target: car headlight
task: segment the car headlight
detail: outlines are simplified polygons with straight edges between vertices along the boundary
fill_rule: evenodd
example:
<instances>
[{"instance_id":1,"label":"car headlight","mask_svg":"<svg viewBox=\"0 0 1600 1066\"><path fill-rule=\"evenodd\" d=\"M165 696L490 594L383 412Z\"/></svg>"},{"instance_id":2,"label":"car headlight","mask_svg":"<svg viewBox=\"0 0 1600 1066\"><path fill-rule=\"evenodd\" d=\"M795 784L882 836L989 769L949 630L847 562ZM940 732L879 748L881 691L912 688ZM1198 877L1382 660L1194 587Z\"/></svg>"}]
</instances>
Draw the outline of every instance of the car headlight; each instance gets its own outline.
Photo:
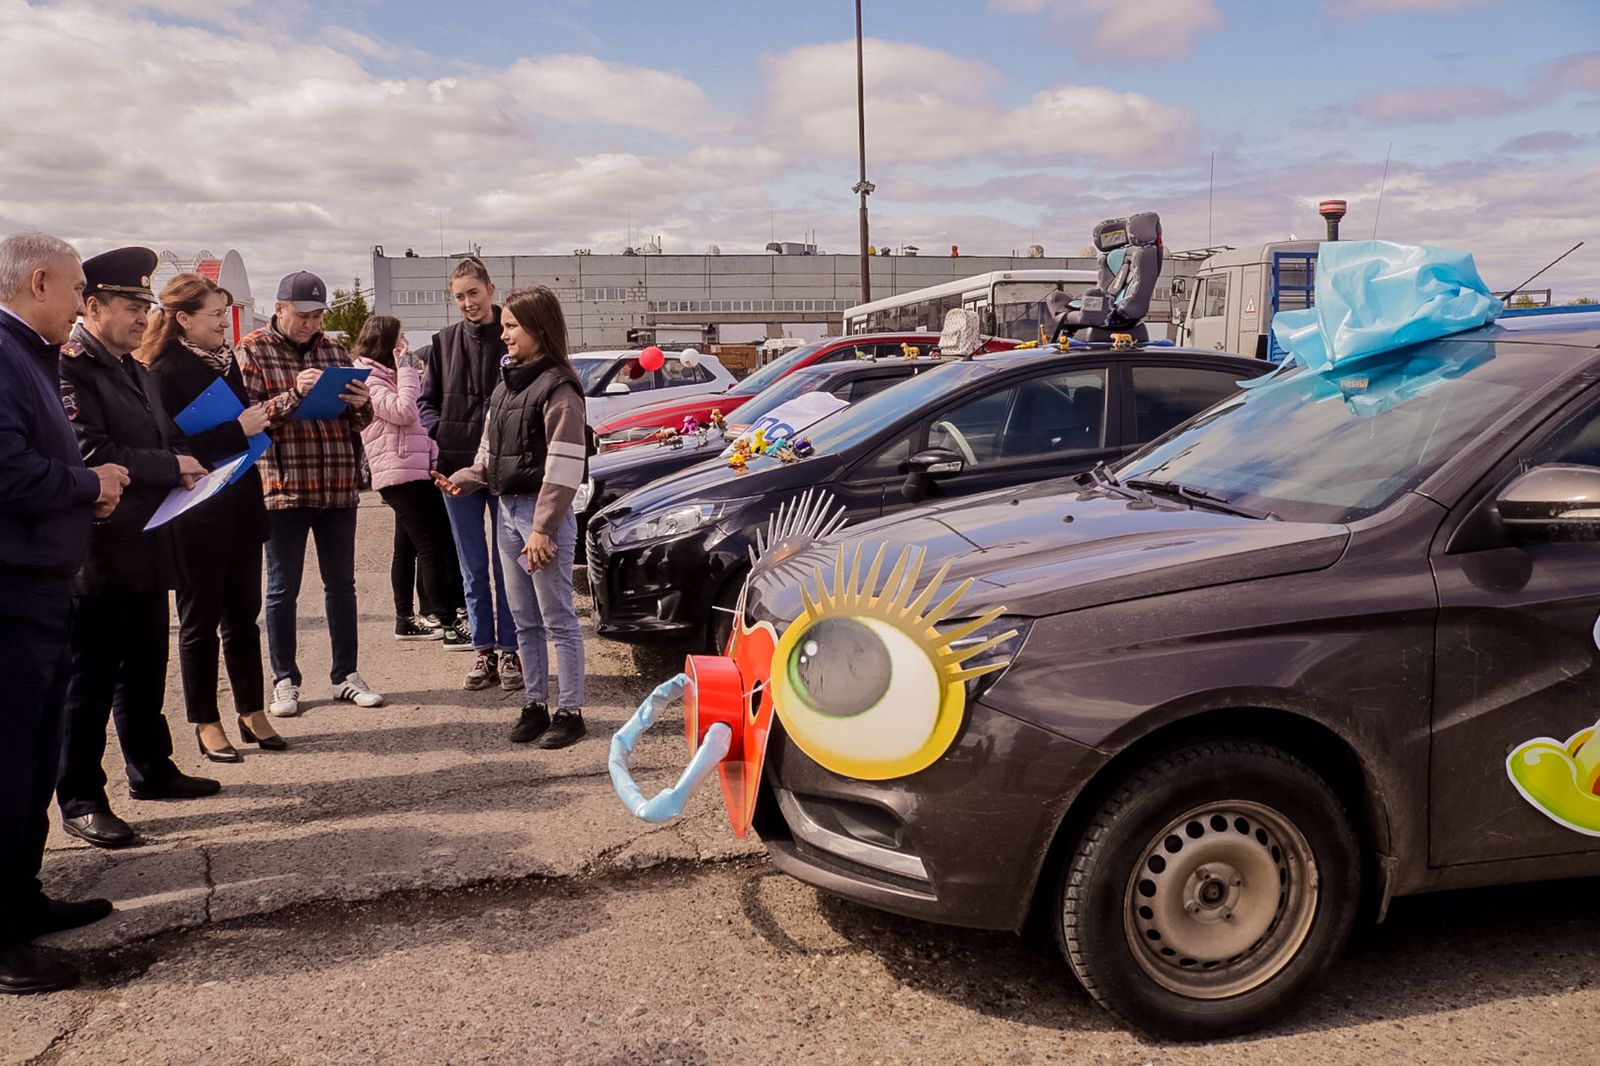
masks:
<instances>
[{"instance_id":1,"label":"car headlight","mask_svg":"<svg viewBox=\"0 0 1600 1066\"><path fill-rule=\"evenodd\" d=\"M727 503L702 503L676 507L667 511L635 517L616 527L611 534L612 544L620 546L679 537L711 523L725 511Z\"/></svg>"},{"instance_id":2,"label":"car headlight","mask_svg":"<svg viewBox=\"0 0 1600 1066\"><path fill-rule=\"evenodd\" d=\"M604 452L650 439L664 427L655 426L653 427L636 427L615 431L598 438L598 451Z\"/></svg>"},{"instance_id":3,"label":"car headlight","mask_svg":"<svg viewBox=\"0 0 1600 1066\"><path fill-rule=\"evenodd\" d=\"M592 478L586 478L576 490L571 507L575 513L581 514L587 511L595 495L596 487Z\"/></svg>"},{"instance_id":4,"label":"car headlight","mask_svg":"<svg viewBox=\"0 0 1600 1066\"><path fill-rule=\"evenodd\" d=\"M1003 667L967 681L967 696L969 704L982 696L1002 677L1021 649L1033 622L1032 618L1006 615L998 618L974 632L953 642L951 646L954 651L981 644L1012 631L1013 635L962 663L963 669L976 668L1003 662ZM965 624L960 618L939 623L940 631L951 631Z\"/></svg>"}]
</instances>

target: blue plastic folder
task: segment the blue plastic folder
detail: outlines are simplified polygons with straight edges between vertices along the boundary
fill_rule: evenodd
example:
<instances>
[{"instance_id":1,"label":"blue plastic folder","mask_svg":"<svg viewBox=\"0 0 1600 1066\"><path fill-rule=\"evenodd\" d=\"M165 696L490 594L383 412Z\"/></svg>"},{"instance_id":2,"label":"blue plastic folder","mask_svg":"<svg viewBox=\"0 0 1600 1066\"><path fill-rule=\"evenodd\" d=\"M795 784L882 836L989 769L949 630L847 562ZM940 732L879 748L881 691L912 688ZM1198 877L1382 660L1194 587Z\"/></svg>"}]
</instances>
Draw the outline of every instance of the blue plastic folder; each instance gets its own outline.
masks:
<instances>
[{"instance_id":1,"label":"blue plastic folder","mask_svg":"<svg viewBox=\"0 0 1600 1066\"><path fill-rule=\"evenodd\" d=\"M181 412L173 420L185 434L192 435L214 428L228 421L235 420L245 408L224 379L218 378ZM248 447L245 452L227 458L216 464L217 469L227 466L240 455L246 456L246 461L233 470L226 483L231 484L249 470L271 444L271 440L264 432L247 438Z\"/></svg>"},{"instance_id":2,"label":"blue plastic folder","mask_svg":"<svg viewBox=\"0 0 1600 1066\"><path fill-rule=\"evenodd\" d=\"M336 418L346 410L347 404L338 397L351 381L365 381L370 373L370 368L360 368L335 366L323 369L317 383L304 397L291 415L292 419L319 420Z\"/></svg>"}]
</instances>

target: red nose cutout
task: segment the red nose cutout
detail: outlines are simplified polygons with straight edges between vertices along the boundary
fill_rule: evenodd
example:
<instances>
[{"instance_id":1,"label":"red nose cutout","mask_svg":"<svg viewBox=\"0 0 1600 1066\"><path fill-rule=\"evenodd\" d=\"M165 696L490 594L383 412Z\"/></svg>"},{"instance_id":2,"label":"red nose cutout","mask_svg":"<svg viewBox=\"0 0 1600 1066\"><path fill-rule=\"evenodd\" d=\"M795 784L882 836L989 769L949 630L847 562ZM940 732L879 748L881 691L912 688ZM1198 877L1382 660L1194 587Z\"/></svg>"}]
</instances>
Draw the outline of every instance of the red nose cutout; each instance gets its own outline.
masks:
<instances>
[{"instance_id":1,"label":"red nose cutout","mask_svg":"<svg viewBox=\"0 0 1600 1066\"><path fill-rule=\"evenodd\" d=\"M730 642L729 656L689 656L684 668L690 682L685 689L685 730L692 754L711 725L719 721L728 724L733 733L730 751L718 769L730 824L737 838L745 838L751 826L774 709L768 681L777 641L769 625L747 630L740 621Z\"/></svg>"}]
</instances>

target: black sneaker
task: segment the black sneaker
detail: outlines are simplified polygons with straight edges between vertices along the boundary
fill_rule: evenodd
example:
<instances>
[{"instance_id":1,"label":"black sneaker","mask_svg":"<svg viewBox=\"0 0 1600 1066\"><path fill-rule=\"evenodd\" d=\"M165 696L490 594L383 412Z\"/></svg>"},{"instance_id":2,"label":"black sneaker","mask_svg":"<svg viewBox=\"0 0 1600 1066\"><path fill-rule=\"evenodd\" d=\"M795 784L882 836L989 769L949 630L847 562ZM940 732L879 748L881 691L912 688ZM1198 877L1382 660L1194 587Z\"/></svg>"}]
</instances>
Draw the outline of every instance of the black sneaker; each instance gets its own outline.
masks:
<instances>
[{"instance_id":1,"label":"black sneaker","mask_svg":"<svg viewBox=\"0 0 1600 1066\"><path fill-rule=\"evenodd\" d=\"M446 650L457 651L471 651L475 650L468 630L453 625L444 627L433 635L442 639L443 646Z\"/></svg>"},{"instance_id":2,"label":"black sneaker","mask_svg":"<svg viewBox=\"0 0 1600 1066\"><path fill-rule=\"evenodd\" d=\"M525 743L533 741L545 734L551 723L550 716L546 704L539 702L529 702L523 707L518 721L510 735L510 740L514 743Z\"/></svg>"},{"instance_id":3,"label":"black sneaker","mask_svg":"<svg viewBox=\"0 0 1600 1066\"><path fill-rule=\"evenodd\" d=\"M542 749L556 749L565 747L575 743L586 734L586 728L581 711L563 708L557 710L548 728L538 737L537 746Z\"/></svg>"},{"instance_id":4,"label":"black sneaker","mask_svg":"<svg viewBox=\"0 0 1600 1066\"><path fill-rule=\"evenodd\" d=\"M420 623L420 620L414 617L403 617L396 620L394 635L396 641L428 641L440 639L443 631Z\"/></svg>"}]
</instances>

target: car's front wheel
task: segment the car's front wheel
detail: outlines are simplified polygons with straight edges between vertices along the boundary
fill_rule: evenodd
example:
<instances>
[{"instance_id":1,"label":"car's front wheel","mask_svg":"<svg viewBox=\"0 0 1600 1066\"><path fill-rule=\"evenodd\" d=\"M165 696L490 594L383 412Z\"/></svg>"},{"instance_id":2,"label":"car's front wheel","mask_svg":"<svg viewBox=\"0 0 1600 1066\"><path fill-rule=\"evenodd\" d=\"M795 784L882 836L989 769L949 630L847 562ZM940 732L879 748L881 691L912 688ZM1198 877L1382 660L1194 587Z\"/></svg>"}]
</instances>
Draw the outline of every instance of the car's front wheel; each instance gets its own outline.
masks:
<instances>
[{"instance_id":1,"label":"car's front wheel","mask_svg":"<svg viewBox=\"0 0 1600 1066\"><path fill-rule=\"evenodd\" d=\"M1059 941L1072 969L1093 997L1132 1026L1162 1037L1185 1039L1217 1037L1261 1026L1303 990L1342 949L1352 929L1361 883L1361 852L1341 801L1314 771L1280 749L1256 742L1221 740L1189 746L1162 756L1132 775L1099 808L1079 840L1058 884L1056 914Z\"/></svg>"}]
</instances>

